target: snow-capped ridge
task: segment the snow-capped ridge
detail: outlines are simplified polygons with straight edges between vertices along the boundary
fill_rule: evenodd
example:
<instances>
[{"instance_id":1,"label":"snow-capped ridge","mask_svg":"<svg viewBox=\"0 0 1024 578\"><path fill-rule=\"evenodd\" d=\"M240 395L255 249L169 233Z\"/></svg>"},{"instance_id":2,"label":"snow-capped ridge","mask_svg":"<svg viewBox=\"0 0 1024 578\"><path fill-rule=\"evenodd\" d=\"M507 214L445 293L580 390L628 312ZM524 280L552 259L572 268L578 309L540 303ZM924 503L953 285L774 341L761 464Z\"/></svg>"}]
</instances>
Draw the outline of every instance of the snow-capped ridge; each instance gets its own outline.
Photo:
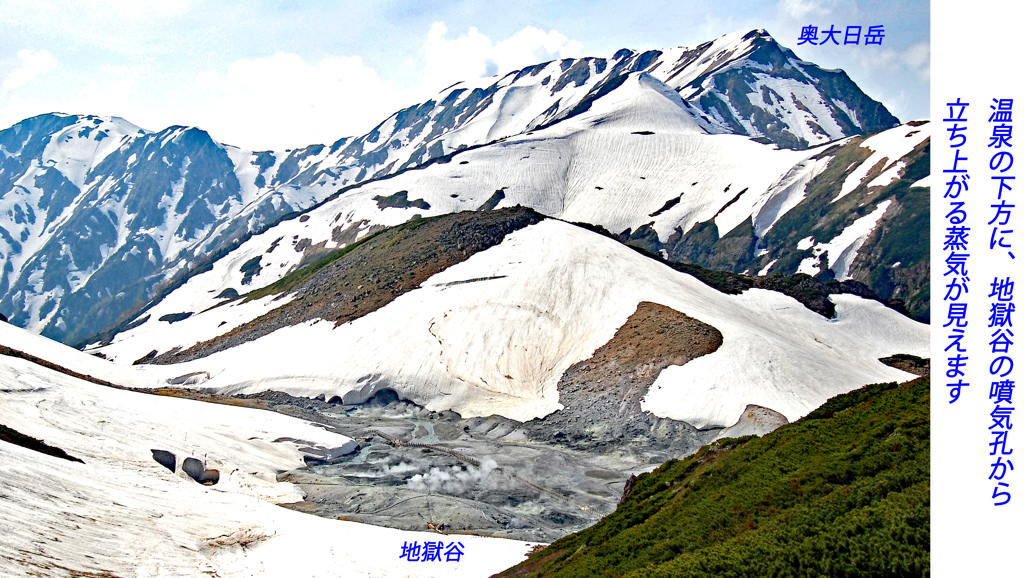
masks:
<instances>
[{"instance_id":1,"label":"snow-capped ridge","mask_svg":"<svg viewBox=\"0 0 1024 578\"><path fill-rule=\"evenodd\" d=\"M396 111L367 134L287 151L253 152L223 144L197 127L175 126L153 133L116 118L42 115L0 132L0 194L0 261L0 308L11 312L14 323L74 342L111 326L122 311L150 299L155 289L186 270L182 268L201 255L216 254L289 214L309 209L342 190L448 158L461 151L521 140L533 131L567 134L580 130L579 117L635 124L633 132L741 135L775 143L784 148L801 149L889 126L894 120L882 106L866 96L844 75L826 83L814 80L831 74L798 59L762 29L739 31L696 46L642 51L619 50L611 59L588 57L546 62L498 77L454 84L430 100ZM650 223L637 214L606 224L634 231ZM683 231L715 215L722 205L714 200L703 213L680 224ZM728 216L715 217L723 229L742 221L741 201ZM568 203L575 191L555 192L563 198L533 205L542 210ZM663 217L652 224L663 241L675 230ZM181 197L157 211L162 195ZM666 202L664 198L643 209L649 215ZM95 311L96 315L73 317L78 310ZM552 151L551 164L560 166L559 152ZM200 196L209 197L210 204L193 202ZM649 89L629 92L636 83ZM75 276L74 288L62 279ZM108 135L96 141L85 135Z\"/></svg>"},{"instance_id":2,"label":"snow-capped ridge","mask_svg":"<svg viewBox=\"0 0 1024 578\"><path fill-rule=\"evenodd\" d=\"M211 375L201 386L235 394L275 389L295 395L361 400L384 387L433 410L452 409L465 416L498 414L522 421L558 410L557 384L563 373L608 341L642 301L663 304L720 330L724 338L723 346L693 371L688 364L665 370L649 394L645 408L657 415L679 419L700 427L723 426L734 423L749 402L772 408L794 420L819 404L833 392L904 375L876 360L900 351L926 356L928 328L876 303L849 296L834 296L840 316L831 321L778 293L752 289L740 295L725 295L699 281L645 257L615 241L571 225L549 219L509 234L504 241L430 277L426 282L367 315L338 325L309 321L287 326L255 339L191 361L150 369L170 376L202 371ZM122 362L142 356L160 335L175 335L174 323L136 329L101 350ZM256 315L222 307L194 315L182 323L215 327L237 314ZM679 388L693 388L699 382L702 397L690 397L681 405L674 400ZM191 343L160 338L161 351ZM793 388L801 390L797 397L786 393ZM287 368L275 361L288 358Z\"/></svg>"}]
</instances>

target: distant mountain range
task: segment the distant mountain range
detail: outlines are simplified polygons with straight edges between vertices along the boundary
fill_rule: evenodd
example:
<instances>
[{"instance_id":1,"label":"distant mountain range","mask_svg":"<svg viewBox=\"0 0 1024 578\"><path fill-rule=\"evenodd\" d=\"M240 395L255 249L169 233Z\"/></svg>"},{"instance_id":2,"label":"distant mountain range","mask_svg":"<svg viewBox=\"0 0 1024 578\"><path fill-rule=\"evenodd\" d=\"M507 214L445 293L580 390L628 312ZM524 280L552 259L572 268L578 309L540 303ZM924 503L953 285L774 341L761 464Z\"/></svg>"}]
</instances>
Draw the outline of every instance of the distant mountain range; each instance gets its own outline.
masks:
<instances>
[{"instance_id":1,"label":"distant mountain range","mask_svg":"<svg viewBox=\"0 0 1024 578\"><path fill-rule=\"evenodd\" d=\"M547 215L600 226L625 240L669 258L748 274L801 272L864 282L882 297L902 299L916 316L927 319L927 258L913 233L901 225L927 218L924 188L911 188L927 174L927 131L899 123L881 104L869 98L841 71L825 70L798 58L761 29L728 35L697 46L642 52L620 51L611 58L568 59L531 66L503 77L456 84L429 101L397 112L364 136L282 152L251 152L221 144L199 128L177 127L149 133L120 118L47 114L23 121L0 133L0 310L14 323L68 343L81 343L131 317L144 305L281 219L317 207L341 216L320 237L300 236L302 258L415 216L523 204ZM245 288L269 283L268 268L253 266ZM893 129L865 141L862 135Z\"/></svg>"},{"instance_id":2,"label":"distant mountain range","mask_svg":"<svg viewBox=\"0 0 1024 578\"><path fill-rule=\"evenodd\" d=\"M800 60L764 31L751 29L696 46L543 63L497 78L455 84L430 101L396 112L366 135L284 152L252 152L219 143L197 127L148 132L122 119L48 113L0 132L0 314L0 405L0 458L14 492L0 520L16 532L0 546L0 565L93 575L146 573L156 566L220 574L437 573L409 557L415 540L465 540L464 573L487 575L520 561L533 542L555 542L507 575L772 575L810 568L816 574L918 573L927 568L927 378L897 386L929 371L929 121L899 122L844 75Z\"/></svg>"}]
</instances>

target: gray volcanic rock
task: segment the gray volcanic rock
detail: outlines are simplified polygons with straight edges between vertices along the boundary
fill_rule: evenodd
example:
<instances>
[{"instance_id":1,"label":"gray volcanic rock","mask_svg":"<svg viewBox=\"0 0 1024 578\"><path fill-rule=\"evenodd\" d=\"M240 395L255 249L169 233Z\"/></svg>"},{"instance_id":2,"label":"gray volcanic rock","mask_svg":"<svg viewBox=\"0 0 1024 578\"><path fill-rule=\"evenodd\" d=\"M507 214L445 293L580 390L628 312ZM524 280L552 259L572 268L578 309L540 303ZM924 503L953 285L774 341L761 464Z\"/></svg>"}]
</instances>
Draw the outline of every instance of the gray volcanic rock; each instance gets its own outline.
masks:
<instances>
[{"instance_id":1,"label":"gray volcanic rock","mask_svg":"<svg viewBox=\"0 0 1024 578\"><path fill-rule=\"evenodd\" d=\"M641 409L641 401L664 368L670 365L679 365L717 350L722 344L722 335L717 329L663 305L641 301L636 310L610 341L596 351L593 356L570 367L558 383L559 401L564 408L544 417L523 424L520 429L532 439L550 441L583 451L594 452L633 452L648 457L663 453L663 458L690 453L708 441L711 434L703 432L684 422L659 417Z\"/></svg>"}]
</instances>

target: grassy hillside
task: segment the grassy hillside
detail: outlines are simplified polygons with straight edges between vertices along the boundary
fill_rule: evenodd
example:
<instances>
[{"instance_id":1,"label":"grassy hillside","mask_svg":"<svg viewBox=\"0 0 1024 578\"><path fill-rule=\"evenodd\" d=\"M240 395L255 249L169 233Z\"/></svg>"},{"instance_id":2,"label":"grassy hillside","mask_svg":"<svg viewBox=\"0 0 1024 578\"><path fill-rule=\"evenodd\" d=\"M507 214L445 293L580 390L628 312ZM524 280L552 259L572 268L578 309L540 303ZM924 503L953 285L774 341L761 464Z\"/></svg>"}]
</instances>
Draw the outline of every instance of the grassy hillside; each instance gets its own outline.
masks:
<instances>
[{"instance_id":1,"label":"grassy hillside","mask_svg":"<svg viewBox=\"0 0 1024 578\"><path fill-rule=\"evenodd\" d=\"M559 540L500 576L576 576L753 577L826 576L839 577L927 576L929 572L929 379L924 377L902 385L893 383L874 385L831 399L815 412L762 438L725 439L705 447L689 458L669 461L650 474L641 475L617 511L589 529Z\"/></svg>"}]
</instances>

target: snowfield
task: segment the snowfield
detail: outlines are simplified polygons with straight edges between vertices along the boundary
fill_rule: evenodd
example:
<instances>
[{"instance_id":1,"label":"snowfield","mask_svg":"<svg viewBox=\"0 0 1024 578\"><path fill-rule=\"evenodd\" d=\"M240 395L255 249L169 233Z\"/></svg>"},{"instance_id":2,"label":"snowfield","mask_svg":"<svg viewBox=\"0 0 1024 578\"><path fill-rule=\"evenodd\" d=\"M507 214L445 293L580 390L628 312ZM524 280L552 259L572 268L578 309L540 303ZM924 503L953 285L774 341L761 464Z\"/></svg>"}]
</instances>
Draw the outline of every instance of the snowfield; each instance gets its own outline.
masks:
<instances>
[{"instance_id":1,"label":"snowfield","mask_svg":"<svg viewBox=\"0 0 1024 578\"><path fill-rule=\"evenodd\" d=\"M707 135L677 95L645 74L633 74L615 90L596 101L587 112L544 129L455 155L450 163L436 164L357 187L306 213L303 218L285 221L248 241L216 263L211 271L195 276L148 312L151 318L139 328L122 333L117 339L132 339L167 323L157 321L162 315L201 311L222 301L216 297L229 288L241 293L271 284L301 264L308 246L321 244L325 250L341 247L379 228L400 225L416 215L426 217L480 208L499 191L501 198L493 208L523 205L559 219L598 224L615 233L650 225L664 242L678 229L686 232L697 223L714 220L722 236L751 217L761 235L804 198L806 184L827 167L828 160L812 160L822 149L800 151L782 150L735 135ZM430 206L384 207L379 200L405 191L407 198ZM258 259L260 270L243 285L242 264ZM190 320L177 323L184 331Z\"/></svg>"},{"instance_id":2,"label":"snowfield","mask_svg":"<svg viewBox=\"0 0 1024 578\"><path fill-rule=\"evenodd\" d=\"M466 417L497 414L523 421L559 410L557 385L562 374L609 340L642 300L663 304L720 329L725 340L720 350L680 367L665 369L648 396L643 407L659 416L684 420L701 428L734 424L749 403L779 411L792 422L836 394L873 382L910 379L911 375L879 363L878 358L901 352L928 357L928 328L874 302L850 296L836 296L837 319L825 319L784 294L752 289L740 295L725 295L691 277L645 257L611 239L556 220L547 220L508 235L504 242L442 272L377 311L336 328L331 323L315 321L283 328L257 340L190 362L146 369L169 378L199 371L211 375L201 386L229 394L273 390L359 402L382 388L393 388L402 396L434 410L453 409ZM106 355L130 361L148 353L151 340L142 335L116 342L103 349ZM204 315L218 320L228 314L221 307L182 321L209 324Z\"/></svg>"},{"instance_id":3,"label":"snowfield","mask_svg":"<svg viewBox=\"0 0 1024 578\"><path fill-rule=\"evenodd\" d=\"M698 226L721 237L752 228L759 240L808 197L808 184L827 171L854 134L884 129L898 122L843 75L800 60L763 31L749 29L694 46L541 63L504 76L454 84L429 101L394 113L365 135L295 150L255 152L220 143L193 126L151 132L116 118L40 115L0 133L0 169L0 284L12 322L75 344L93 337L192 267L206 271L191 276L104 345L93 343L85 353L0 322L0 344L95 379L130 388L196 388L229 395L270 391L359 404L385 388L433 411L454 410L466 418L495 415L525 421L560 410L558 385L565 372L610 341L642 302L661 304L716 328L724 338L719 350L660 372L640 407L703 429L735 425L736 432L798 419L833 396L868 384L914 377L877 360L898 353L929 357L929 328L873 301L838 294L835 319L827 319L780 293L758 289L730 296L574 222L601 226L617 236L659 240L665 257L686 243L670 244ZM357 450L357 441L316 424L269 411L148 394L98 385L17 357L0 355L0 423L85 460L77 464L0 441L0 575L85 576L486 576L519 563L533 544L503 539L403 531L316 517L279 507L305 498L298 486L276 480L279 473L304 466L306 457L339 456ZM550 218L507 235L502 242L442 271L377 310L341 325L319 319L286 327L203 358L172 365L131 365L133 361L214 339L291 301L289 294L232 300L387 227L427 216L526 206ZM836 178L833 201L890 185L920 156L907 157L929 137L927 127L904 125L879 132L863 142L865 160ZM873 208L830 239L803 238L795 246L811 253L799 270L813 275L827 267L842 281L876 227L901 209L898 201L868 199ZM461 543L461 561L411 562L401 558L404 544ZM187 457L220 475L215 485L200 485L181 470ZM780 253L752 268L749 274L770 275ZM172 470L154 461L153 449L176 455Z\"/></svg>"},{"instance_id":4,"label":"snowfield","mask_svg":"<svg viewBox=\"0 0 1024 578\"><path fill-rule=\"evenodd\" d=\"M147 312L149 319L115 339L144 341L160 351L168 350L166 315L199 312L223 302L222 292L231 290L242 293L271 284L301 265L317 250L326 251L346 246L381 228L399 225L417 216L427 217L485 207L498 208L522 205L565 221L597 224L616 234L649 227L662 243L700 223L713 221L721 237L750 220L760 238L804 199L808 183L827 169L834 158L820 155L826 148L849 143L848 139L804 151L783 150L735 134L708 134L697 111L670 88L647 73L632 73L620 85L597 100L584 112L549 126L458 153L446 161L360 185L297 217L283 222L252 238L217 262L210 271L196 275ZM883 215L883 210L859 222L834 240L821 240L800 271L812 273L829 266L842 278ZM921 144L929 132L904 124L866 139L864 146L875 152L843 184L843 191L851 191L882 158L893 159L882 180L891 179L902 164L895 161ZM200 341L208 338L211 327L193 319L173 323L178 332ZM247 315L232 305L212 328Z\"/></svg>"},{"instance_id":5,"label":"snowfield","mask_svg":"<svg viewBox=\"0 0 1024 578\"><path fill-rule=\"evenodd\" d=\"M294 485L274 481L277 472L303 466L304 447L350 449L356 442L303 421L271 412L118 390L85 382L20 359L0 355L0 423L62 449L86 463L69 462L0 441L0 473L4 480L0 501L0 574L46 576L98 574L148 576L389 576L485 576L520 562L531 544L494 538L409 532L315 517L278 507L273 504L298 501L304 496ZM465 554L459 562L408 562L399 558L404 543L435 541L462 542ZM180 472L181 461L191 456L220 471L219 483L203 487ZM180 470L173 473L153 460L151 449L170 450L176 454ZM23 344L12 331L4 331L0 342L15 349ZM65 347L64 358L86 357Z\"/></svg>"}]
</instances>

